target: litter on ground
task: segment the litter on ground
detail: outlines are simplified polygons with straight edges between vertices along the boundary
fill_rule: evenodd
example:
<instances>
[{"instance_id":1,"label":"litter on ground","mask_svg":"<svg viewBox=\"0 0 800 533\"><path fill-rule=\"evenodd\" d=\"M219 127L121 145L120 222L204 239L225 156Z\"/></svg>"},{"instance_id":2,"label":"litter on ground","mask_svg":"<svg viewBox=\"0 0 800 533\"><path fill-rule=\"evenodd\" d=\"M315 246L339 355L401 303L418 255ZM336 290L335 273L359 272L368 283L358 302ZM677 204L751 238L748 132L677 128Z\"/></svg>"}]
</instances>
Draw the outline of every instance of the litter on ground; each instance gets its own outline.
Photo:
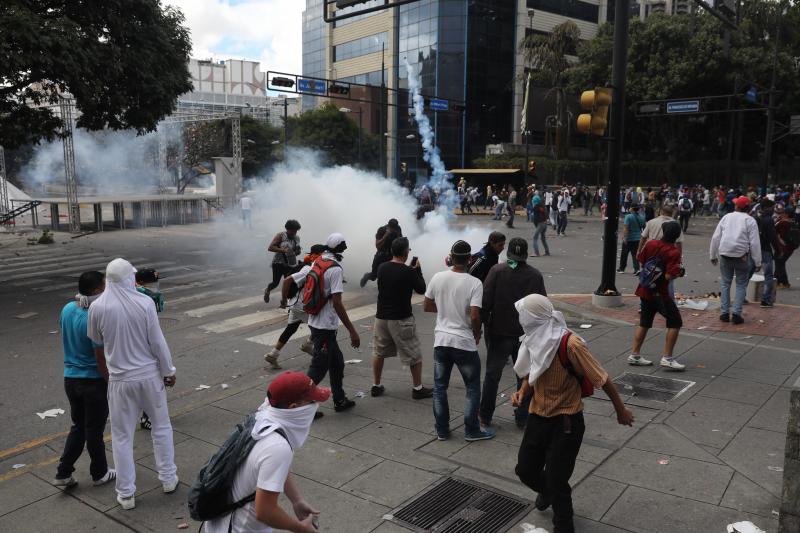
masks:
<instances>
[{"instance_id":1,"label":"litter on ground","mask_svg":"<svg viewBox=\"0 0 800 533\"><path fill-rule=\"evenodd\" d=\"M759 528L749 521L743 521L727 525L727 533L766 533L765 531Z\"/></svg>"},{"instance_id":2,"label":"litter on ground","mask_svg":"<svg viewBox=\"0 0 800 533\"><path fill-rule=\"evenodd\" d=\"M36 413L42 420L46 418L56 418L58 415L66 413L63 409L57 408L53 408L55 409L50 409L43 412L38 412Z\"/></svg>"},{"instance_id":3,"label":"litter on ground","mask_svg":"<svg viewBox=\"0 0 800 533\"><path fill-rule=\"evenodd\" d=\"M194 389L197 391L208 389L210 388L210 386L202 384L198 386Z\"/></svg>"},{"instance_id":4,"label":"litter on ground","mask_svg":"<svg viewBox=\"0 0 800 533\"><path fill-rule=\"evenodd\" d=\"M590 329L592 326L592 324L581 324L580 327L582 329Z\"/></svg>"},{"instance_id":5,"label":"litter on ground","mask_svg":"<svg viewBox=\"0 0 800 533\"><path fill-rule=\"evenodd\" d=\"M225 383L223 383L222 385L221 383L221 388L224 390L229 388L229 385Z\"/></svg>"},{"instance_id":6,"label":"litter on ground","mask_svg":"<svg viewBox=\"0 0 800 533\"><path fill-rule=\"evenodd\" d=\"M353 395L357 398L363 398L365 397L365 393L362 391L358 391Z\"/></svg>"},{"instance_id":7,"label":"litter on ground","mask_svg":"<svg viewBox=\"0 0 800 533\"><path fill-rule=\"evenodd\" d=\"M360 359L351 359L345 361L345 364L357 364L362 362L362 360Z\"/></svg>"},{"instance_id":8,"label":"litter on ground","mask_svg":"<svg viewBox=\"0 0 800 533\"><path fill-rule=\"evenodd\" d=\"M36 312L26 312L15 316L16 319L26 319L34 317L38 315L38 313Z\"/></svg>"}]
</instances>

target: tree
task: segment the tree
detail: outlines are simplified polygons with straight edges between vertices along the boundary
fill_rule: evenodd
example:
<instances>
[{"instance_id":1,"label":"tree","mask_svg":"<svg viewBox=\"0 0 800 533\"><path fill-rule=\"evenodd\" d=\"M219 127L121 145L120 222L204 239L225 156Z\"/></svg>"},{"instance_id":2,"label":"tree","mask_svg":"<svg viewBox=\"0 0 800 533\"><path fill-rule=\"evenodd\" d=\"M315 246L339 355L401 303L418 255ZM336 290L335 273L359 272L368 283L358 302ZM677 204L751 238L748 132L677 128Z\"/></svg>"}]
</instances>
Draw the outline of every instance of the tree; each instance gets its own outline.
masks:
<instances>
[{"instance_id":1,"label":"tree","mask_svg":"<svg viewBox=\"0 0 800 533\"><path fill-rule=\"evenodd\" d=\"M526 65L531 71L531 78L533 82L551 87L556 94L556 146L555 155L557 159L564 157L567 143L566 122L567 101L565 97L566 74L570 66L570 62L567 56L575 54L580 38L580 28L572 21L567 21L554 27L551 33L547 35L531 34L526 36L521 45Z\"/></svg>"},{"instance_id":2,"label":"tree","mask_svg":"<svg viewBox=\"0 0 800 533\"><path fill-rule=\"evenodd\" d=\"M244 178L254 177L263 172L276 162L275 152L276 145L271 144L281 138L282 130L273 126L267 122L259 121L249 116L242 116L241 121L242 159L242 174Z\"/></svg>"},{"instance_id":3,"label":"tree","mask_svg":"<svg viewBox=\"0 0 800 533\"><path fill-rule=\"evenodd\" d=\"M183 25L184 17L177 9L162 6L159 0L117 0L87 1L4 0L0 5L0 106L0 138L7 148L57 138L61 131L61 120L51 107L58 104L60 94L68 92L74 97L78 112L77 125L89 130L110 129L133 129L140 133L153 131L159 121L174 110L177 97L193 88L187 68L191 46L189 31Z\"/></svg>"},{"instance_id":4,"label":"tree","mask_svg":"<svg viewBox=\"0 0 800 533\"><path fill-rule=\"evenodd\" d=\"M219 120L186 123L183 127L179 142L169 143L167 156L168 168L180 170L176 186L177 193L182 194L188 185L192 184L198 177L212 171L209 166L213 158L230 152L226 147L229 127L227 121Z\"/></svg>"}]
</instances>

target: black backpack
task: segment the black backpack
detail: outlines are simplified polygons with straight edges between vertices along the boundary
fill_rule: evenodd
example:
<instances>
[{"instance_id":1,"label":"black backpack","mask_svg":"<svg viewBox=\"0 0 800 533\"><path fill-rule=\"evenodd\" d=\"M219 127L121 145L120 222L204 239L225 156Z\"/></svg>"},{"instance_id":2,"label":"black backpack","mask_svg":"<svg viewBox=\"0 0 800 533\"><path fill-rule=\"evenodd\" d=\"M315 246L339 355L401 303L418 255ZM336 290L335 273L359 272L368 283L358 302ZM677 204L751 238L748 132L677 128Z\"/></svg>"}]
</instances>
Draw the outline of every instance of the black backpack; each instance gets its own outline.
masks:
<instances>
[{"instance_id":1,"label":"black backpack","mask_svg":"<svg viewBox=\"0 0 800 533\"><path fill-rule=\"evenodd\" d=\"M224 516L255 500L255 492L238 501L232 501L232 486L239 467L246 459L256 443L251 434L255 424L255 415L251 414L238 424L232 433L220 448L203 467L191 487L188 494L188 505L191 518L198 521L207 521ZM287 435L282 428L278 428L274 431L288 441Z\"/></svg>"},{"instance_id":2,"label":"black backpack","mask_svg":"<svg viewBox=\"0 0 800 533\"><path fill-rule=\"evenodd\" d=\"M690 200L687 198L685 198L681 200L681 211L684 212L690 212L692 208Z\"/></svg>"}]
</instances>

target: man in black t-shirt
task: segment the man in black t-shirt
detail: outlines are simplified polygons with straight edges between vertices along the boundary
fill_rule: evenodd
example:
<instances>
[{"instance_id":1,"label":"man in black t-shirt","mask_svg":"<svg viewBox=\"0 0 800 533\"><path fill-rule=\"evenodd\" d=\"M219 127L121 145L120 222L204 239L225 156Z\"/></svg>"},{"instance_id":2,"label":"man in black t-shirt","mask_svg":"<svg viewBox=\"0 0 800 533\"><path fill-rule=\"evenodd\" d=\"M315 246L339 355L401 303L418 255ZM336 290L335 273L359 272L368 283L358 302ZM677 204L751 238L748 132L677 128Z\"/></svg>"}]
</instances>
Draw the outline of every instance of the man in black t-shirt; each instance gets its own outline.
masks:
<instances>
[{"instance_id":1,"label":"man in black t-shirt","mask_svg":"<svg viewBox=\"0 0 800 533\"><path fill-rule=\"evenodd\" d=\"M413 380L412 399L430 398L433 390L423 387L421 379L422 367L422 356L411 305L412 291L423 295L426 288L419 261L415 257L410 267L405 264L409 254L409 240L401 236L393 241L391 247L392 259L379 266L377 278L378 288L378 298L376 315L373 331L373 368L374 382L370 393L374 397L383 395L385 389L381 382L384 359L389 357L400 356L402 363L409 366Z\"/></svg>"},{"instance_id":2,"label":"man in black t-shirt","mask_svg":"<svg viewBox=\"0 0 800 533\"><path fill-rule=\"evenodd\" d=\"M393 218L389 220L387 225L379 227L375 236L375 242L376 252L374 256L371 271L364 273L360 281L360 286L363 288L369 280L373 281L377 279L377 272L380 265L392 259L392 251L391 249L392 243L395 239L403 236L402 231L397 220Z\"/></svg>"}]
</instances>

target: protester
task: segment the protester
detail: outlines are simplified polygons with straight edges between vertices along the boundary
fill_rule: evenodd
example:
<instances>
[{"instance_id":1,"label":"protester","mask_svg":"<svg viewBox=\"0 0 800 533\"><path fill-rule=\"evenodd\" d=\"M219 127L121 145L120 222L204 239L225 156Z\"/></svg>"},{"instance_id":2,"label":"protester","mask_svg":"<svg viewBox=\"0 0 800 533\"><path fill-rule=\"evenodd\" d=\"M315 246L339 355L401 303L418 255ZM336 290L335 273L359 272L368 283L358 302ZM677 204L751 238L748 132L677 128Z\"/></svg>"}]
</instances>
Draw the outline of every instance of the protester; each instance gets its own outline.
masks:
<instances>
[{"instance_id":1,"label":"protester","mask_svg":"<svg viewBox=\"0 0 800 533\"><path fill-rule=\"evenodd\" d=\"M412 292L424 295L426 287L419 260L415 257L410 267L406 265L410 249L408 239L402 237L394 240L392 244L392 260L381 265L378 270L378 299L373 331L373 372L374 382L371 388L371 395L375 397L383 395L385 389L381 382L384 359L399 355L402 364L409 367L413 383L411 397L416 400L432 397L432 390L422 385L422 354L411 305Z\"/></svg>"},{"instance_id":2,"label":"protester","mask_svg":"<svg viewBox=\"0 0 800 533\"><path fill-rule=\"evenodd\" d=\"M301 254L300 238L297 234L301 227L298 221L291 219L285 223L285 231L276 234L268 247L268 251L274 253L272 261L272 281L267 287L264 292L264 301L268 304L271 291L281 283L281 279L287 277L297 264L297 256Z\"/></svg>"},{"instance_id":3,"label":"protester","mask_svg":"<svg viewBox=\"0 0 800 533\"><path fill-rule=\"evenodd\" d=\"M634 271L633 274L638 276L640 267L636 256L641 238L641 233L645 227L645 219L640 213L640 206L632 203L631 212L625 215L623 226L623 232L620 257L619 266L617 273L624 273L627 266L627 258L630 253Z\"/></svg>"},{"instance_id":4,"label":"protester","mask_svg":"<svg viewBox=\"0 0 800 533\"><path fill-rule=\"evenodd\" d=\"M510 191L508 199L508 203L507 207L509 215L506 225L509 228L513 228L513 222L514 222L517 203L517 197L518 197L516 189L514 187L510 187Z\"/></svg>"},{"instance_id":5,"label":"protester","mask_svg":"<svg viewBox=\"0 0 800 533\"><path fill-rule=\"evenodd\" d=\"M116 488L118 502L124 510L134 509L135 505L136 476L133 449L133 436L140 413L144 411L149 414L152 425L151 433L156 470L164 493L174 492L178 485L177 469L174 462L173 433L168 411L165 386L173 387L176 379L172 358L159 324L155 306L150 298L135 290L135 268L126 260L119 258L109 262L106 271L106 289L89 308L88 336L95 344L103 345L105 358L97 360L100 372L108 381L108 399L111 418L112 452L117 471Z\"/></svg>"},{"instance_id":6,"label":"protester","mask_svg":"<svg viewBox=\"0 0 800 533\"><path fill-rule=\"evenodd\" d=\"M240 208L242 217L243 225L247 227L248 229L252 229L252 201L250 197L243 195L240 199Z\"/></svg>"},{"instance_id":7,"label":"protester","mask_svg":"<svg viewBox=\"0 0 800 533\"><path fill-rule=\"evenodd\" d=\"M558 199L557 206L558 215L557 216L557 235L564 236L568 221L568 215L571 204L571 198L567 190L564 189Z\"/></svg>"},{"instance_id":8,"label":"protester","mask_svg":"<svg viewBox=\"0 0 800 533\"><path fill-rule=\"evenodd\" d=\"M489 271L494 265L498 264L499 259L499 255L505 247L506 237L503 233L496 231L492 231L489 236L488 240L482 248L469 259L468 270L469 274L477 278L483 283Z\"/></svg>"},{"instance_id":9,"label":"protester","mask_svg":"<svg viewBox=\"0 0 800 533\"><path fill-rule=\"evenodd\" d=\"M532 294L515 303L524 335L514 370L521 379L521 386L512 396L512 406L525 408L525 398L532 395L528 408L530 414L518 455L518 461L515 471L522 482L538 494L535 505L542 512L552 504L554 533L574 533L571 488L569 484L585 431L581 381L586 380L595 388L602 388L613 404L619 424L631 426L634 420L633 414L624 406L612 381L589 351L583 339L569 330L561 313L554 310L552 304L544 295ZM562 357L570 364L568 369L562 362Z\"/></svg>"},{"instance_id":10,"label":"protester","mask_svg":"<svg viewBox=\"0 0 800 533\"><path fill-rule=\"evenodd\" d=\"M689 222L694 210L694 204L687 194L684 194L678 204L678 216L683 232L688 231Z\"/></svg>"},{"instance_id":11,"label":"protester","mask_svg":"<svg viewBox=\"0 0 800 533\"><path fill-rule=\"evenodd\" d=\"M52 485L67 487L75 486L77 482L72 475L75 463L80 456L85 445L90 457L90 474L96 487L116 479L116 471L108 467L103 436L108 416L107 387L106 381L98 368L97 359L103 358L102 347L93 343L87 334L89 307L104 291L104 275L96 270L82 273L78 283L79 291L74 300L65 305L60 314L60 328L64 357L64 387L70 406L70 415L72 422Z\"/></svg>"},{"instance_id":12,"label":"protester","mask_svg":"<svg viewBox=\"0 0 800 533\"><path fill-rule=\"evenodd\" d=\"M786 207L776 211L778 214L778 219L776 223L776 232L778 236L779 244L779 254L775 259L775 272L777 283L777 287L781 289L789 289L791 285L788 278L786 267L786 263L800 243L797 238L799 233L793 221L795 213L795 208L788 204Z\"/></svg>"},{"instance_id":13,"label":"protester","mask_svg":"<svg viewBox=\"0 0 800 533\"><path fill-rule=\"evenodd\" d=\"M480 398L480 360L477 349L481 334L482 283L467 273L467 266L471 256L470 244L460 240L454 243L450 252L451 270L435 273L425 292L424 311L437 313L434 341L434 376L433 409L438 440L447 440L450 436L450 415L447 391L453 366L457 366L464 381L466 396L464 411L465 440L472 441L491 439L495 434L491 428L483 429L479 426L478 413Z\"/></svg>"},{"instance_id":14,"label":"protester","mask_svg":"<svg viewBox=\"0 0 800 533\"><path fill-rule=\"evenodd\" d=\"M735 211L722 216L715 230L711 240L709 253L712 265L719 264L721 273L720 286L721 290L720 299L721 312L720 320L724 322L743 323L742 310L746 294L746 289L751 273L751 267L760 270L762 261L758 225L755 219L747 214L751 204L751 200L744 195L734 199ZM731 309L730 290L734 274L736 278L736 295Z\"/></svg>"},{"instance_id":15,"label":"protester","mask_svg":"<svg viewBox=\"0 0 800 533\"><path fill-rule=\"evenodd\" d=\"M397 220L392 217L387 224L378 228L375 237L375 244L376 252L373 258L371 271L364 273L360 281L360 287L365 287L368 281L376 281L378 268L382 264L392 259L391 245L394 239L404 236Z\"/></svg>"},{"instance_id":16,"label":"protester","mask_svg":"<svg viewBox=\"0 0 800 533\"><path fill-rule=\"evenodd\" d=\"M773 219L775 202L767 198L763 198L760 203L760 214L756 219L759 231L759 239L761 248L762 266L762 270L764 277L764 281L761 299L760 307L765 308L773 308L775 300L775 267L774 258L777 254L780 248L777 234L775 224Z\"/></svg>"},{"instance_id":17,"label":"protester","mask_svg":"<svg viewBox=\"0 0 800 533\"><path fill-rule=\"evenodd\" d=\"M641 233L639 245L636 253L637 257L649 240L661 240L664 222L674 221L674 210L672 206L666 205L659 210L659 215L646 223L644 230ZM682 231L675 244L682 253L683 235Z\"/></svg>"},{"instance_id":18,"label":"protester","mask_svg":"<svg viewBox=\"0 0 800 533\"><path fill-rule=\"evenodd\" d=\"M482 427L491 426L500 379L509 357L515 363L523 333L515 303L529 294L540 294L546 296L545 284L541 272L527 263L528 250L526 241L521 238L513 238L509 243L506 262L492 267L483 286L482 314L485 327L487 351L486 368L479 412L479 420ZM524 427L528 414L526 408L515 409L515 420L518 427Z\"/></svg>"},{"instance_id":19,"label":"protester","mask_svg":"<svg viewBox=\"0 0 800 533\"><path fill-rule=\"evenodd\" d=\"M157 314L163 312L166 303L160 290L160 276L159 272L151 268L137 269L135 274L136 290L152 299L156 307ZM144 430L151 430L152 424L146 412L143 412L140 418L140 428Z\"/></svg>"},{"instance_id":20,"label":"protester","mask_svg":"<svg viewBox=\"0 0 800 533\"><path fill-rule=\"evenodd\" d=\"M649 330L653 325L654 316L658 313L665 318L667 328L664 351L660 361L660 366L672 370L682 371L686 366L674 360L673 352L682 324L681 314L669 290L669 281L685 274L681 266L681 251L674 245L681 232L681 225L673 220L663 223L661 240L650 240L639 255L639 261L642 266L643 274L635 294L640 297L640 322L634 336L631 354L628 358L628 364L636 366L649 366L653 362L640 356L640 351Z\"/></svg>"},{"instance_id":21,"label":"protester","mask_svg":"<svg viewBox=\"0 0 800 533\"><path fill-rule=\"evenodd\" d=\"M233 502L245 500L252 495L252 499L234 511L205 523L205 533L272 533L272 528L301 533L313 533L317 531L313 519L320 513L305 500L290 471L294 455L303 445L309 436L311 425L320 403L327 401L331 394L330 389L317 386L312 379L300 372L284 372L272 381L267 390L267 397L256 413L250 436L255 442L246 457L237 469L231 488ZM284 494L292 506L294 517L279 505L280 494Z\"/></svg>"},{"instance_id":22,"label":"protester","mask_svg":"<svg viewBox=\"0 0 800 533\"><path fill-rule=\"evenodd\" d=\"M539 256L540 254L537 242L540 238L544 249L544 255L549 256L550 254L548 245L546 239L546 233L548 221L545 207L540 196L534 196L532 201L533 205L533 221L535 228L533 239L533 243L534 256Z\"/></svg>"}]
</instances>

